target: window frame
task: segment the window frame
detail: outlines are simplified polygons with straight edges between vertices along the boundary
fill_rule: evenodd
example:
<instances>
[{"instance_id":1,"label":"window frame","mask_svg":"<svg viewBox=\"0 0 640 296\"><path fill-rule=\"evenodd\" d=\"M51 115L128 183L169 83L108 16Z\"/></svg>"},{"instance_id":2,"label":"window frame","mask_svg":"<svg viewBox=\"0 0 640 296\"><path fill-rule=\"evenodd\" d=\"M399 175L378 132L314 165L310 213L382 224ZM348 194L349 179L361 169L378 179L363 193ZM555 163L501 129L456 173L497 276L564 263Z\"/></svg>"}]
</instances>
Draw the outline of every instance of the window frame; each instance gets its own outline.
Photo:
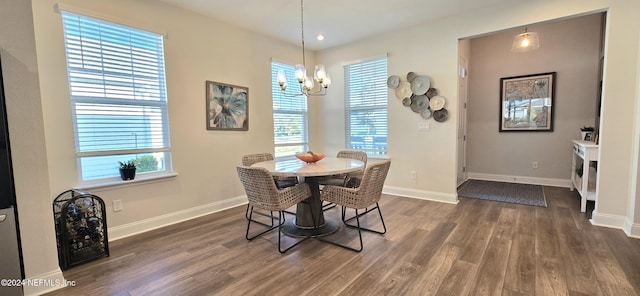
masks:
<instances>
[{"instance_id":1,"label":"window frame","mask_svg":"<svg viewBox=\"0 0 640 296\"><path fill-rule=\"evenodd\" d=\"M345 149L355 149L365 151L369 157L384 156L388 156L388 92L386 84L388 73L388 57L382 56L353 62L344 65L344 91ZM383 134L386 139L383 144L383 148L374 148L379 143L372 139L371 148L361 147L355 147L352 141L352 137L351 133L353 129L351 122L351 112L356 111L365 111L369 110L381 112L379 110L384 109L385 118L383 126L384 130ZM370 71L374 71L374 77L370 79L375 81L375 92L371 92L377 96L368 103L360 106L351 107L352 89L352 68L369 63L384 63L384 70L379 73L375 70L376 64L365 70ZM358 93L362 95L366 92L362 90ZM361 77L357 79L363 80L364 78ZM376 137L375 135L365 137ZM377 100L379 104L374 104ZM382 121L376 121L377 124Z\"/></svg>"},{"instance_id":2,"label":"window frame","mask_svg":"<svg viewBox=\"0 0 640 296\"><path fill-rule=\"evenodd\" d=\"M274 139L274 157L277 159L281 159L294 158L296 153L304 152L309 150L309 139L308 116L308 105L307 96L301 95L296 95L295 90L297 90L297 82L295 78L295 68L293 65L275 60L271 60L272 86L272 112ZM276 138L277 123L276 120L276 114L300 115L302 117L301 128L303 134L300 142L277 143ZM289 99L298 98L305 101L300 104L304 106L304 111L290 110L285 110L279 109L275 106L277 98L291 98ZM277 78L278 69L284 70L288 81L291 83L283 93L278 83ZM293 152L292 154L282 155L277 152L278 148L289 147L295 147L297 146L301 146L303 150Z\"/></svg>"},{"instance_id":3,"label":"window frame","mask_svg":"<svg viewBox=\"0 0 640 296\"><path fill-rule=\"evenodd\" d=\"M88 186L113 183L121 180L118 169L118 163L114 161L113 168L105 168L106 175L92 178L82 163L83 158L106 156L122 156L127 159L137 158L144 155L161 154L160 158L153 155L159 162L158 170L146 172L138 172L137 179L153 179L176 176L173 172L169 119L169 109L165 66L164 35L138 27L113 21L103 17L95 17L90 14L76 12L72 10L58 9L61 15L66 67L75 146L75 156L77 165L79 185ZM144 133L140 133L145 147L137 148L138 134L131 132L136 138L136 147L119 149L99 148L99 144L93 144L93 148L82 148L81 140L84 141L79 133L86 129L83 125L89 123L94 126L102 119L114 120L115 123L124 124L133 119L139 122L134 127L143 128ZM107 56L116 54L130 58L123 67L130 66L132 73L117 75L105 69L114 64ZM111 80L124 79L123 85L129 90L131 98L117 97L114 90L109 97L108 85L114 88L105 78L111 74ZM108 43L108 33L117 31L129 37L128 42L122 43L122 39ZM142 63L150 65L153 72L154 80L137 73ZM102 78L88 82L82 87L81 75L89 73ZM99 55L100 62L90 66L89 52L93 49L99 49L91 53ZM149 60L139 54L144 48L154 57ZM104 88L104 94L92 95L88 93L100 89L99 84ZM139 41L133 38L138 35L155 41ZM89 41L91 32L105 33ZM137 81L142 79L158 88L151 88ZM118 136L114 135L107 141L114 143ZM105 112L109 108L116 108L117 105L121 108L111 112ZM81 94L80 88L86 88L88 94ZM118 122L117 117L131 116ZM153 98L149 97L150 92L158 92ZM134 111L134 115L128 115L123 111ZM85 45L83 40L98 45ZM82 118L92 113L93 119ZM84 110L80 109L83 105L88 107ZM92 25L99 29L91 30ZM156 124L160 120L160 127ZM145 48L149 45L152 49ZM81 66L76 65L81 61ZM159 130L161 135L157 136Z\"/></svg>"}]
</instances>

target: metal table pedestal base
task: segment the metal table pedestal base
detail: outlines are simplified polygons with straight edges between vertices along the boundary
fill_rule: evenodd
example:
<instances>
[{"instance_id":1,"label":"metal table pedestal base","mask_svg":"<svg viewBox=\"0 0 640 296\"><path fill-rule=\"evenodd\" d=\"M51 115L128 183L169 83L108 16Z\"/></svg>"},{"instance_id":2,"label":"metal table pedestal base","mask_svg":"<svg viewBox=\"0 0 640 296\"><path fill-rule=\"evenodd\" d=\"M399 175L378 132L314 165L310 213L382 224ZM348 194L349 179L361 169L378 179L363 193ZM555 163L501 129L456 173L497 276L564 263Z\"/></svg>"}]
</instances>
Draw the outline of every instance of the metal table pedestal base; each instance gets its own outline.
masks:
<instances>
[{"instance_id":1,"label":"metal table pedestal base","mask_svg":"<svg viewBox=\"0 0 640 296\"><path fill-rule=\"evenodd\" d=\"M295 225L295 219L292 221L287 221L282 227L282 231L286 234L293 237L320 237L329 235L337 231L340 225L338 222L328 219L326 219L324 224L318 228L318 233L315 233L315 230L312 228L302 228Z\"/></svg>"}]
</instances>

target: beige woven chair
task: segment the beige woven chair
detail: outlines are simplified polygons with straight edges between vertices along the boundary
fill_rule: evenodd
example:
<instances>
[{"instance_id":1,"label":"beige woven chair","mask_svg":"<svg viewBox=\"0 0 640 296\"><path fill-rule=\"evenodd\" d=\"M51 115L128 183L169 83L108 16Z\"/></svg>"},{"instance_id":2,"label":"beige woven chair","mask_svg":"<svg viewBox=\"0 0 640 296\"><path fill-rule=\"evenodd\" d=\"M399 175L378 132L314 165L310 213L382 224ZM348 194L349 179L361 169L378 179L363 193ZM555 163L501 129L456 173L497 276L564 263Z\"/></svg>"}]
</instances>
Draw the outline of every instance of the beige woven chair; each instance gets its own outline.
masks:
<instances>
[{"instance_id":1,"label":"beige woven chair","mask_svg":"<svg viewBox=\"0 0 640 296\"><path fill-rule=\"evenodd\" d=\"M245 166L250 166L258 162L266 161L275 159L271 153L256 153L254 154L248 154L243 156L242 159L242 164Z\"/></svg>"},{"instance_id":2,"label":"beige woven chair","mask_svg":"<svg viewBox=\"0 0 640 296\"><path fill-rule=\"evenodd\" d=\"M354 251L359 252L363 249L362 237L361 230L382 234L386 233L386 227L378 202L380 200L384 183L391 163L389 160L369 165L365 170L361 181L358 187L354 188L350 188L341 186L326 186L321 193L321 200L331 202L342 207L342 219L344 224L349 227L357 228L360 244L359 248L354 248L321 238L317 239ZM383 231L364 228L360 226L360 217L367 214L376 208L382 224ZM346 208L351 208L355 210L355 216L346 219ZM349 224L348 221L356 219L356 225ZM360 209L365 209L363 213L359 213Z\"/></svg>"},{"instance_id":3,"label":"beige woven chair","mask_svg":"<svg viewBox=\"0 0 640 296\"><path fill-rule=\"evenodd\" d=\"M258 162L273 160L275 159L271 153L258 153L254 154L250 154L242 156L242 164L245 166L250 166ZM297 177L287 177L273 176L274 179L278 188L285 188L294 185L298 183Z\"/></svg>"},{"instance_id":4,"label":"beige woven chair","mask_svg":"<svg viewBox=\"0 0 640 296\"><path fill-rule=\"evenodd\" d=\"M357 179L361 179L365 167L367 163L367 156L366 152L357 150L342 150L337 153L336 158L346 158L350 159L359 160L364 163L363 170L356 172L335 175L324 178L320 182L320 184L325 185L342 186L346 186L348 182L353 182L353 178ZM349 187L357 187L357 183L353 183L354 186Z\"/></svg>"},{"instance_id":5,"label":"beige woven chair","mask_svg":"<svg viewBox=\"0 0 640 296\"><path fill-rule=\"evenodd\" d=\"M264 161L274 160L273 154L269 153L256 153L242 156L242 162L243 166L250 166L256 163ZM296 177L283 177L273 176L273 179L279 189L283 189L284 188L296 185L298 182ZM271 217L271 226L273 226L273 219L275 219L272 212L268 215L264 213L257 212L255 213L264 216ZM248 204L245 214L246 219L249 219L249 211L250 207ZM269 227L269 225L259 221L254 220L253 222L259 223ZM294 214L296 213L288 212L287 213Z\"/></svg>"},{"instance_id":6,"label":"beige woven chair","mask_svg":"<svg viewBox=\"0 0 640 296\"><path fill-rule=\"evenodd\" d=\"M282 226L285 221L284 210L306 199L312 195L309 187L306 183L302 183L282 189L277 188L270 173L266 169L243 166L238 166L237 171L238 175L247 195L250 209L247 224L246 239L251 240L264 234L278 227L278 249L280 253L286 252L308 238L306 237L283 250L281 244L281 238ZM252 216L254 207L268 211L278 211L278 224L252 236L249 235L252 221L253 222Z\"/></svg>"},{"instance_id":7,"label":"beige woven chair","mask_svg":"<svg viewBox=\"0 0 640 296\"><path fill-rule=\"evenodd\" d=\"M337 153L336 158L346 158L350 159L359 160L364 163L362 171L353 172L351 173L334 175L324 178L319 181L319 184L324 185L342 186L349 187L356 187L358 186L363 175L364 169L366 166L368 157L366 152L357 150L342 150ZM336 206L332 203L324 203L323 206L323 210L325 211Z\"/></svg>"}]
</instances>

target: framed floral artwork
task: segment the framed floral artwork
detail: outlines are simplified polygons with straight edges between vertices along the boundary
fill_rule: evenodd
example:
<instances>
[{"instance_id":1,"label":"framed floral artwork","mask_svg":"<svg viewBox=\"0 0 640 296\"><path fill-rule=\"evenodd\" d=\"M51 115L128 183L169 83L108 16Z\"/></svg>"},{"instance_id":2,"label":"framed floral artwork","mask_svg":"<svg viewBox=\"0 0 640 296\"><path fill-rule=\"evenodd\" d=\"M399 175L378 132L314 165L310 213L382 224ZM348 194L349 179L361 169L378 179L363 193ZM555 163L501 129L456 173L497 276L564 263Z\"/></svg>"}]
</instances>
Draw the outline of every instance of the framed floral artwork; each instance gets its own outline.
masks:
<instances>
[{"instance_id":1,"label":"framed floral artwork","mask_svg":"<svg viewBox=\"0 0 640 296\"><path fill-rule=\"evenodd\" d=\"M206 124L207 130L227 130L248 131L248 88L240 86L211 81L206 81Z\"/></svg>"},{"instance_id":2,"label":"framed floral artwork","mask_svg":"<svg viewBox=\"0 0 640 296\"><path fill-rule=\"evenodd\" d=\"M500 81L500 123L499 132L522 131L553 131L554 89L555 78L556 72L545 73L529 75L501 78Z\"/></svg>"}]
</instances>

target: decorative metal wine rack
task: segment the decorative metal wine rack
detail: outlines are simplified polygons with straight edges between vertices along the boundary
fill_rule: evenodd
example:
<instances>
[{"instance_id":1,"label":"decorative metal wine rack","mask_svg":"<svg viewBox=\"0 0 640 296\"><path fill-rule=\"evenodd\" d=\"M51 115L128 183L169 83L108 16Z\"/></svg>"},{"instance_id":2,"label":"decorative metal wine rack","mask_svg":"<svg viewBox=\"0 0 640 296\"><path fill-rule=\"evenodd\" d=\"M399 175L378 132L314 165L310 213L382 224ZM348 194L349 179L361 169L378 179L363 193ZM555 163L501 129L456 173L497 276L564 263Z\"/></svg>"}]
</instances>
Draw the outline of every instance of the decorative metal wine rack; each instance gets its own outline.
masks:
<instances>
[{"instance_id":1,"label":"decorative metal wine rack","mask_svg":"<svg viewBox=\"0 0 640 296\"><path fill-rule=\"evenodd\" d=\"M53 203L53 207L56 231L56 235L58 254L60 267L63 271L75 266L83 264L102 257L109 256L106 211L104 201L99 197L83 190L72 189L64 192L57 196Z\"/></svg>"}]
</instances>

